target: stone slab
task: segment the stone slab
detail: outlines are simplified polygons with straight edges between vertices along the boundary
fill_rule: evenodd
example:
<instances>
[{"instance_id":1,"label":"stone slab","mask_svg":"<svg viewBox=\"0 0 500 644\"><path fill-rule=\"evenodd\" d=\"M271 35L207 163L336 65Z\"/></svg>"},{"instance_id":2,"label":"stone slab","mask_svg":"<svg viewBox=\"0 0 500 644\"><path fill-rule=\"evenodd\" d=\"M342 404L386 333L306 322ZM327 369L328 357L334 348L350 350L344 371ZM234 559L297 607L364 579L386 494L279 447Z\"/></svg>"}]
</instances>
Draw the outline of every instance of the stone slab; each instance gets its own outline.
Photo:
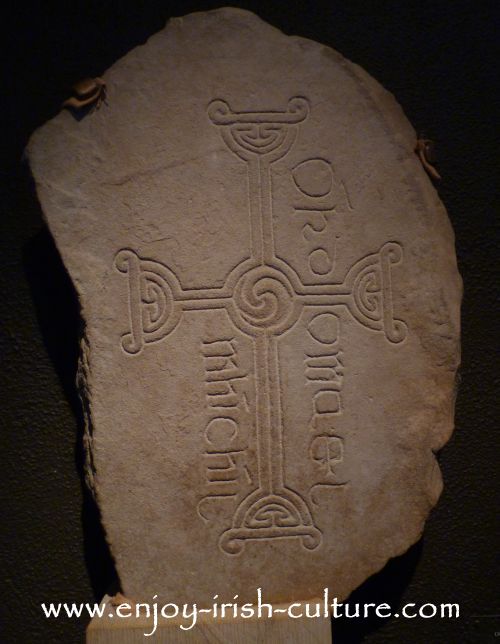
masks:
<instances>
[{"instance_id":1,"label":"stone slab","mask_svg":"<svg viewBox=\"0 0 500 644\"><path fill-rule=\"evenodd\" d=\"M78 380L87 417L88 480L95 493L125 595L135 599L167 598L210 605L214 593L226 592L251 601L258 586L273 603L318 596L326 586L340 599L417 540L443 486L435 455L452 433L455 376L459 358L459 314L461 283L456 264L453 233L444 208L414 152L416 135L392 96L360 68L326 46L302 38L286 36L251 13L233 8L172 19L164 29L104 72L108 102L79 119L66 109L34 134L27 150L44 214L77 291L85 327Z\"/></svg>"}]
</instances>

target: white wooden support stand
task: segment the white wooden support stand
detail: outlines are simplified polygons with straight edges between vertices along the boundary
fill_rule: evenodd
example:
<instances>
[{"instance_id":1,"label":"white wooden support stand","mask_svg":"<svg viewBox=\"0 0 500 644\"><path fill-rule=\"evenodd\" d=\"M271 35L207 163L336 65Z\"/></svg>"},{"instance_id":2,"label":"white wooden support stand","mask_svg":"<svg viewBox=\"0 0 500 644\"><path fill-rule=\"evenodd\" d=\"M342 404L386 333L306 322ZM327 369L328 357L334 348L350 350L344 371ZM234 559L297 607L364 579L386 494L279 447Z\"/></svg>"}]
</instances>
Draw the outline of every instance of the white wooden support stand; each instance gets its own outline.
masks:
<instances>
[{"instance_id":1,"label":"white wooden support stand","mask_svg":"<svg viewBox=\"0 0 500 644\"><path fill-rule=\"evenodd\" d=\"M316 618L301 617L293 619L285 613L276 613L276 609L286 608L291 604L273 605L273 615L270 619L267 616L235 619L229 615L224 619L214 619L208 614L199 614L195 626L187 631L180 628L181 623L185 626L191 623L181 618L163 619L159 616L156 630L152 636L146 638L144 633L152 633L154 626L154 617L147 618L143 615L139 617L120 618L116 614L116 610L110 601L110 597L106 596L103 601L107 603L103 618L94 617L87 628L86 644L146 644L150 642L165 644L193 644L197 643L236 644L332 644L331 619L322 617ZM314 604L322 600L310 599L307 603Z\"/></svg>"}]
</instances>

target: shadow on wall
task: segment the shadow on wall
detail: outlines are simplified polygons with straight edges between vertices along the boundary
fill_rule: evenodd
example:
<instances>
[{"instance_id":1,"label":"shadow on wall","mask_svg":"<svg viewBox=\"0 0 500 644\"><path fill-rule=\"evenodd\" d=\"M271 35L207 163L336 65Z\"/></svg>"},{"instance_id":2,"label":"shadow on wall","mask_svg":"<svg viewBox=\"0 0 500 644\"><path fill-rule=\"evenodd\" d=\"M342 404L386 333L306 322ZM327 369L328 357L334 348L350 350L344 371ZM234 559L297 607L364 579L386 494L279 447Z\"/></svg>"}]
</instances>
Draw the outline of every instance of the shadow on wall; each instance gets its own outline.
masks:
<instances>
[{"instance_id":1,"label":"shadow on wall","mask_svg":"<svg viewBox=\"0 0 500 644\"><path fill-rule=\"evenodd\" d=\"M84 545L84 555L90 582L96 599L100 600L104 594L114 590L117 584L117 577L113 561L105 537L96 503L86 484L84 474L85 456L83 444L84 421L81 404L76 387L76 376L79 352L79 343L82 326L77 295L47 227L43 226L39 233L23 248L23 265L33 300L39 326L47 352L61 383L67 400L76 419L77 431L75 446L75 465L80 477L82 492L82 506L81 515ZM31 193L34 204L38 203L32 178L27 176L26 184ZM26 167L26 176L30 172Z\"/></svg>"},{"instance_id":2,"label":"shadow on wall","mask_svg":"<svg viewBox=\"0 0 500 644\"><path fill-rule=\"evenodd\" d=\"M39 325L47 351L77 422L77 432L75 450L75 464L80 477L83 499L81 514L84 540L84 556L91 585L96 599L100 600L105 593L114 592L118 587L117 575L100 520L99 511L93 498L85 483L84 474L85 455L83 448L84 423L82 409L75 384L82 322L76 293L48 229L45 225L41 230L24 248L23 262L35 307ZM373 603L380 604L386 602L392 607L397 607L405 590L413 575L422 551L422 541L418 541L406 554L392 560L378 573L370 578L347 599L353 611L355 604ZM362 642L365 636L383 626L388 620L372 616L368 618L340 618L333 621L334 644L356 644ZM32 179L29 178L33 203L38 204Z\"/></svg>"},{"instance_id":3,"label":"shadow on wall","mask_svg":"<svg viewBox=\"0 0 500 644\"><path fill-rule=\"evenodd\" d=\"M422 553L423 545L422 538L401 556L391 559L381 571L368 579L344 601L350 605L350 614L355 614L355 604L359 604L361 617L348 618L344 617L334 620L332 625L333 639L333 644L359 644L364 641L365 636L376 631L394 618L379 618L372 611L369 618L362 618L363 604L379 604L387 603L394 612L399 607L403 595L412 578Z\"/></svg>"}]
</instances>

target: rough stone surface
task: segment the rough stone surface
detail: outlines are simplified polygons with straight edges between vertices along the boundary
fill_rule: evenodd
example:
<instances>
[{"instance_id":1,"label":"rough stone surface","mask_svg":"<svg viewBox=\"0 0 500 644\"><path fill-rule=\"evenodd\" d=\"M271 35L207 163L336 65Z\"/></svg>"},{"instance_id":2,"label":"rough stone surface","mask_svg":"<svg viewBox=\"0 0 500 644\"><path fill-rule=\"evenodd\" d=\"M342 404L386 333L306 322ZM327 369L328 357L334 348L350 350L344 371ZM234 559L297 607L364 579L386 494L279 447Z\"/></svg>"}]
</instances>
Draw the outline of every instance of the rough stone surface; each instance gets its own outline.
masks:
<instances>
[{"instance_id":1,"label":"rough stone surface","mask_svg":"<svg viewBox=\"0 0 500 644\"><path fill-rule=\"evenodd\" d=\"M443 206L414 153L415 134L393 97L358 67L327 47L301 38L285 36L250 13L230 8L175 19L143 46L133 50L105 73L108 103L78 119L65 110L35 133L27 150L45 216L79 295L85 327L79 381L87 417L88 479L95 492L126 596L148 600L153 595L210 604L214 593L225 591L253 601L257 586L274 602L313 597L326 586L340 598L417 540L443 486L434 453L448 440L453 427L454 381L459 358L459 309L462 285L456 267L453 234Z\"/></svg>"}]
</instances>

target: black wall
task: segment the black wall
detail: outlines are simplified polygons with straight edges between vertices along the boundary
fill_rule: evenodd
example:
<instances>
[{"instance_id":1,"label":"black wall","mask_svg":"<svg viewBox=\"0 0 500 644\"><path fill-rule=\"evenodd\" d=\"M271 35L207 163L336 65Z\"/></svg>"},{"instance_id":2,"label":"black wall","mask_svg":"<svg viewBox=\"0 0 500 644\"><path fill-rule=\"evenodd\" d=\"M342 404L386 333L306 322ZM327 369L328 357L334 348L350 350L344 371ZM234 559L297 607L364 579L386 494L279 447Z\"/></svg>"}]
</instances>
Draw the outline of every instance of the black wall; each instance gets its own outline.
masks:
<instances>
[{"instance_id":1,"label":"black wall","mask_svg":"<svg viewBox=\"0 0 500 644\"><path fill-rule=\"evenodd\" d=\"M117 59L163 26L169 16L220 6L218 2L145 1L20 1L2 5L0 20L3 29L2 82L0 211L1 233L1 454L0 642L83 642L85 620L46 620L39 607L42 601L85 602L100 598L113 581L113 566L100 529L97 512L82 484L81 418L74 383L78 348L79 316L73 290L44 224L22 153L31 131L56 114L74 81L101 73ZM393 643L489 642L500 629L499 607L495 603L498 589L497 544L494 521L498 513L499 490L494 410L499 382L494 334L498 326L498 173L498 53L495 49L500 15L492 1L325 1L271 1L263 3L238 2L286 32L316 39L332 46L364 68L395 94L415 128L436 141L442 180L438 187L456 232L459 263L466 287L463 308L463 362L456 414L456 433L439 457L446 488L420 542L357 590L351 601L460 603L462 617L457 621L439 619L344 621L335 624L335 642Z\"/></svg>"}]
</instances>

